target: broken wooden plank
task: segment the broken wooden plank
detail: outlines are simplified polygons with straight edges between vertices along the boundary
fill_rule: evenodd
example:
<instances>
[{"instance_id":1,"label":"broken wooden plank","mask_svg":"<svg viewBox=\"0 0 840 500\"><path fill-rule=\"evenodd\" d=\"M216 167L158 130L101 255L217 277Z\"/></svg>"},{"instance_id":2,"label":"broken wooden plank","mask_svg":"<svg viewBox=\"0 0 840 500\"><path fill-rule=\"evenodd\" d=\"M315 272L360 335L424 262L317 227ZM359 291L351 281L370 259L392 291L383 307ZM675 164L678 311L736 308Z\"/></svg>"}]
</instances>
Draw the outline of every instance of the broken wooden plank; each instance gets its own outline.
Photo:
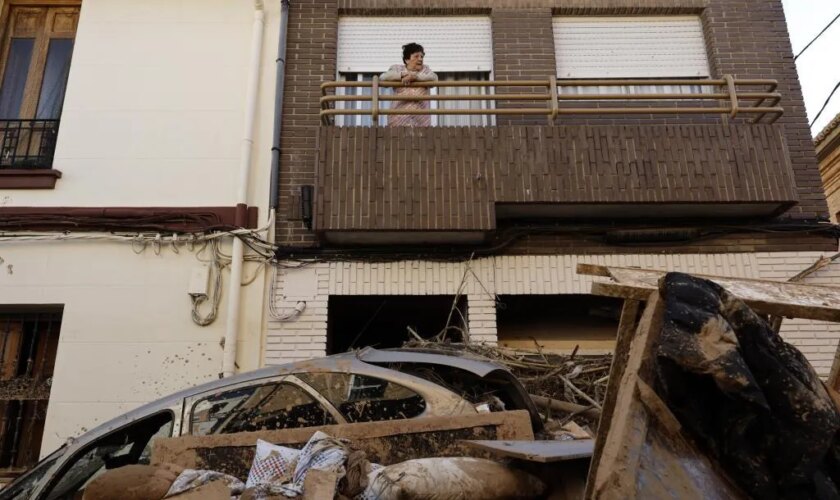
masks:
<instances>
[{"instance_id":1,"label":"broken wooden plank","mask_svg":"<svg viewBox=\"0 0 840 500\"><path fill-rule=\"evenodd\" d=\"M651 416L655 417L665 430L673 436L680 435L682 431L682 426L676 417L670 410L667 405L649 385L640 378L637 377L637 387L640 399Z\"/></svg>"},{"instance_id":2,"label":"broken wooden plank","mask_svg":"<svg viewBox=\"0 0 840 500\"><path fill-rule=\"evenodd\" d=\"M462 444L463 439L534 440L529 412L522 410L512 411L447 417L435 417L360 423L203 436L184 436L153 441L152 460L153 464L172 463L187 468L216 470L244 479L253 459L257 439L285 446L302 447L317 430L334 437L349 440L352 446L364 451L371 462L387 465L415 458L464 455L474 450Z\"/></svg>"},{"instance_id":3,"label":"broken wooden plank","mask_svg":"<svg viewBox=\"0 0 840 500\"><path fill-rule=\"evenodd\" d=\"M638 314L642 302L638 300L625 300L621 312L617 334L616 347L609 373L608 385L606 390L602 413L600 418L593 456L594 461L599 460L606 437L608 427L607 422L611 421L619 385L629 354L630 344L638 325ZM587 483L594 483L594 467L590 471ZM649 297L649 292L645 299Z\"/></svg>"},{"instance_id":4,"label":"broken wooden plank","mask_svg":"<svg viewBox=\"0 0 840 500\"><path fill-rule=\"evenodd\" d=\"M598 408L590 407L546 397L531 394L530 397L539 408L549 408L553 411L557 411L565 413L569 413L583 416L589 418L600 418L601 412Z\"/></svg>"},{"instance_id":5,"label":"broken wooden plank","mask_svg":"<svg viewBox=\"0 0 840 500\"><path fill-rule=\"evenodd\" d=\"M545 441L523 440L473 440L463 441L467 445L485 450L497 456L520 459L532 462L545 463L550 463L591 457L594 449L594 439L589 439L556 441L549 440Z\"/></svg>"},{"instance_id":6,"label":"broken wooden plank","mask_svg":"<svg viewBox=\"0 0 840 500\"><path fill-rule=\"evenodd\" d=\"M602 448L599 457L597 449L590 464L589 479L584 499L635 499L658 498L705 499L739 499L745 497L708 456L699 451L684 435L680 423L653 388L655 349L661 335L664 312L664 302L657 290L651 294L637 329L630 343L622 370L620 365L625 353L616 353L617 364L610 374L610 387L617 383L614 402L605 401L604 415L612 415L609 420L603 418L599 426L598 443Z\"/></svg>"},{"instance_id":7,"label":"broken wooden plank","mask_svg":"<svg viewBox=\"0 0 840 500\"><path fill-rule=\"evenodd\" d=\"M736 278L695 274L695 276L713 281L744 302L760 314L827 321L840 322L840 287L835 287L745 278ZM666 271L582 264L577 267L578 273L612 278L616 283L593 283L592 290L593 294L637 300L643 300L647 293L658 288L659 279L665 275Z\"/></svg>"},{"instance_id":8,"label":"broken wooden plank","mask_svg":"<svg viewBox=\"0 0 840 500\"><path fill-rule=\"evenodd\" d=\"M660 331L664 310L664 304L657 291L650 296L634 337L630 343L628 357L622 374L616 371L610 374L610 385L614 384L613 377L619 377L615 402L610 421L600 421L598 439L604 443L599 457L594 457L590 466L590 479L587 485L586 498L616 498L636 490L636 473L647 432L648 416L641 402L636 396L637 376L650 370L648 357L653 341Z\"/></svg>"}]
</instances>

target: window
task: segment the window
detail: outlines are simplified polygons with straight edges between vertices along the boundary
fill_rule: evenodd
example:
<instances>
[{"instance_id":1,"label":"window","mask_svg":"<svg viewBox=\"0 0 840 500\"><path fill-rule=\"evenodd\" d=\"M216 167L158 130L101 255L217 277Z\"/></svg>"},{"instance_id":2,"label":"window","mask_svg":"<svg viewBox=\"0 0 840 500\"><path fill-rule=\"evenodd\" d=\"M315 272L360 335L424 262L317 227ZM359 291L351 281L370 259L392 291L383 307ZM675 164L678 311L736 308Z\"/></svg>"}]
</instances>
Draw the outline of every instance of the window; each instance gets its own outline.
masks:
<instances>
[{"instance_id":1,"label":"window","mask_svg":"<svg viewBox=\"0 0 840 500\"><path fill-rule=\"evenodd\" d=\"M5 33L0 50L0 148L0 168L51 168L57 132L69 71L79 13L79 7L41 7L17 6L13 4L8 13Z\"/></svg>"},{"instance_id":2,"label":"window","mask_svg":"<svg viewBox=\"0 0 840 500\"><path fill-rule=\"evenodd\" d=\"M250 386L219 393L200 400L193 407L191 425L191 434L196 435L243 432L260 430L307 427L333 424L337 423L330 413L311 396L300 387L287 383L279 383L256 386Z\"/></svg>"},{"instance_id":3,"label":"window","mask_svg":"<svg viewBox=\"0 0 840 500\"><path fill-rule=\"evenodd\" d=\"M488 16L366 17L362 16L346 16L339 19L337 60L338 79L348 81L370 81L374 75L380 74L393 65L401 63L402 45L409 42L417 42L424 46L427 55L426 62L442 81L482 81L491 79L492 63L491 23ZM432 115L432 126L480 126L492 124L492 117L477 115ZM488 109L489 104L483 101L442 101L431 103L432 109ZM485 87L439 87L431 89L432 95L486 94L490 90ZM355 126L371 126L370 116L338 116L336 125ZM337 107L347 109L370 109L370 102L338 103ZM370 95L370 88L349 88L338 95ZM382 116L378 124L387 125L387 117ZM381 88L380 95L387 95L391 89ZM383 109L387 108L389 101L379 101Z\"/></svg>"},{"instance_id":4,"label":"window","mask_svg":"<svg viewBox=\"0 0 840 500\"><path fill-rule=\"evenodd\" d=\"M403 419L417 417L423 413L426 405L422 397L413 391L397 384L377 378L363 375L343 373L304 373L297 376L316 390L332 403L349 422L364 422Z\"/></svg>"},{"instance_id":5,"label":"window","mask_svg":"<svg viewBox=\"0 0 840 500\"><path fill-rule=\"evenodd\" d=\"M16 476L38 462L42 436L50 392L50 383L55 362L61 321L61 312L56 310L21 310L4 312L0 309L0 474L8 478Z\"/></svg>"},{"instance_id":6,"label":"window","mask_svg":"<svg viewBox=\"0 0 840 500\"><path fill-rule=\"evenodd\" d=\"M645 17L640 16L608 17L564 16L554 18L553 25L557 71L557 79L626 79L631 78L654 79L707 79L710 73L701 20L696 16L667 16ZM700 93L711 89L698 85L678 86L660 85L638 86L594 86L560 87L559 92L574 94Z\"/></svg>"},{"instance_id":7,"label":"window","mask_svg":"<svg viewBox=\"0 0 840 500\"><path fill-rule=\"evenodd\" d=\"M172 436L173 417L171 412L162 412L134 423L99 439L80 452L63 467L61 472L55 478L47 496L47 500L76 500L91 481L108 470L131 464L148 464L153 441L158 438Z\"/></svg>"}]
</instances>

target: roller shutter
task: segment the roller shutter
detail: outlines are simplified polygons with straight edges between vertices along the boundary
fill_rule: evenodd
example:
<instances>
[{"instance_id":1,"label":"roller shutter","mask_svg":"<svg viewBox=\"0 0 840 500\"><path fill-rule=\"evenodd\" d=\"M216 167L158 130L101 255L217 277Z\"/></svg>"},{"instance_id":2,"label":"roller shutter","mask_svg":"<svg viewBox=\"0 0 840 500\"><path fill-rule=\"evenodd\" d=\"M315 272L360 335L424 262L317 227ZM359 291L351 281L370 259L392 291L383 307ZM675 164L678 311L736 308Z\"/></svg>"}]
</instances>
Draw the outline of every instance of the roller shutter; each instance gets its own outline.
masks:
<instances>
[{"instance_id":1,"label":"roller shutter","mask_svg":"<svg viewBox=\"0 0 840 500\"><path fill-rule=\"evenodd\" d=\"M595 78L661 78L708 77L710 73L701 20L696 16L610 17L564 16L554 18L553 27L558 78L584 79Z\"/></svg>"},{"instance_id":2,"label":"roller shutter","mask_svg":"<svg viewBox=\"0 0 840 500\"><path fill-rule=\"evenodd\" d=\"M426 53L425 62L436 72L459 72L492 71L492 58L491 23L489 17L483 16L375 17L348 16L340 18L338 28L337 67L340 73L376 73L385 71L392 65L402 63L402 45L413 42L423 45Z\"/></svg>"}]
</instances>

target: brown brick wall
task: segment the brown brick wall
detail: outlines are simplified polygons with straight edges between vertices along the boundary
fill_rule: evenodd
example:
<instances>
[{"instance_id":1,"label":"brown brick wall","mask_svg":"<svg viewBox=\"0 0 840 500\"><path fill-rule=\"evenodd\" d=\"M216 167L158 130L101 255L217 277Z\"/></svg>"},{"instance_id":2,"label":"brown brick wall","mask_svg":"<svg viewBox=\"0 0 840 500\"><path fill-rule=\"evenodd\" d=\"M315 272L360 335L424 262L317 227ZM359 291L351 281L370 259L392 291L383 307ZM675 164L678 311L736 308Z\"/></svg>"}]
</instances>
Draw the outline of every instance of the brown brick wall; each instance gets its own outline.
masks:
<instances>
[{"instance_id":1,"label":"brown brick wall","mask_svg":"<svg viewBox=\"0 0 840 500\"><path fill-rule=\"evenodd\" d=\"M535 9L510 9L494 8L491 14L495 80L545 80L556 71L551 9L547 8ZM497 125L518 124L546 124L546 116L507 116L499 115L497 119ZM531 108L546 108L547 102L518 101L516 102L499 102L496 107L500 109ZM509 87L496 89L497 94L512 93L537 93L545 95L546 88L518 87Z\"/></svg>"},{"instance_id":2,"label":"brown brick wall","mask_svg":"<svg viewBox=\"0 0 840 500\"><path fill-rule=\"evenodd\" d=\"M702 14L713 68L718 75L731 74L739 78L772 78L779 81L778 91L783 95L780 105L785 108L785 115L777 122L784 126L800 200L799 205L789 212L790 216L810 218L827 215L827 207L816 162L814 149L792 51L781 1L775 0L712 0Z\"/></svg>"},{"instance_id":3,"label":"brown brick wall","mask_svg":"<svg viewBox=\"0 0 840 500\"><path fill-rule=\"evenodd\" d=\"M447 0L339 0L340 12L344 14L362 15L445 14L486 13L493 9L550 9L556 13L580 15L589 14L599 15L610 14L675 14L698 13L710 0Z\"/></svg>"},{"instance_id":4,"label":"brown brick wall","mask_svg":"<svg viewBox=\"0 0 840 500\"><path fill-rule=\"evenodd\" d=\"M311 0L303 2L291 2L289 13L289 31L287 41L287 54L285 88L281 141L279 209L277 214L276 239L279 243L289 245L307 245L315 243L315 236L298 219L298 211L300 186L314 184L316 157L316 137L320 123L319 114L320 83L335 79L336 61L338 6L337 0Z\"/></svg>"},{"instance_id":5,"label":"brown brick wall","mask_svg":"<svg viewBox=\"0 0 840 500\"><path fill-rule=\"evenodd\" d=\"M315 237L297 219L297 195L300 185L315 184L316 137L319 124L317 114L320 83L335 77L336 26L339 14L404 15L480 13L490 15L493 20L496 78L514 74L539 73L542 78L554 68L553 45L550 15L555 14L661 14L702 13L713 72L717 75L731 73L739 77L778 78L786 113L780 122L784 128L794 172L800 205L788 213L797 217L813 217L826 214L827 210L814 155L780 0L431 0L319 0L291 3L281 168L281 208L278 213L277 238L281 244L315 244ZM634 124L639 119L616 117L607 119L577 120L572 123ZM750 238L744 248L778 249L778 244ZM519 27L526 19L534 25L524 34ZM804 239L796 239L791 245L809 246ZM674 120L654 120L646 123L674 123ZM517 37L523 40L522 46L510 41ZM685 118L682 123L698 122L693 118Z\"/></svg>"},{"instance_id":6,"label":"brown brick wall","mask_svg":"<svg viewBox=\"0 0 840 500\"><path fill-rule=\"evenodd\" d=\"M509 210L540 210L547 204L566 207L567 217L597 217L597 210L606 210L606 216L642 214L633 211L632 204L669 206L660 210L687 210L694 216L720 213L721 206L738 202L739 209L725 212L730 216L754 214L758 205L766 215L797 200L791 184L791 171L779 127L772 125L710 125L531 126L399 128L329 127L320 128L316 191L316 229L320 231L388 231L411 230L436 231L488 231L496 228L496 213L502 214L502 203Z\"/></svg>"}]
</instances>

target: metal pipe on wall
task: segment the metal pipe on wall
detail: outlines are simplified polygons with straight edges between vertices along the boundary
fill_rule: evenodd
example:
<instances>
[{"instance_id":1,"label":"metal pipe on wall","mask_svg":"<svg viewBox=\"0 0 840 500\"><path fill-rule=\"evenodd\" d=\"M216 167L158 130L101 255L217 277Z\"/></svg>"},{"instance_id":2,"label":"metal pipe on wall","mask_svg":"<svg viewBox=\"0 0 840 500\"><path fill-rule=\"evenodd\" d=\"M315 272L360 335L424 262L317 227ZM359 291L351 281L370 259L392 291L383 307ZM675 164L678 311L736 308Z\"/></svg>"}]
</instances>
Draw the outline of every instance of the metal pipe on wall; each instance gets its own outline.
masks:
<instances>
[{"instance_id":1,"label":"metal pipe on wall","mask_svg":"<svg viewBox=\"0 0 840 500\"><path fill-rule=\"evenodd\" d=\"M260 70L262 55L262 47L265 28L265 16L263 0L255 0L253 28L246 95L244 131L241 143L239 174L236 203L238 208L247 206L254 136L255 120L257 110ZM231 377L236 372L236 359L240 317L241 285L243 271L244 243L240 238L234 237L233 242L228 299L228 307L225 334L223 344L223 360L221 377ZM238 226L243 227L245 220L237 221Z\"/></svg>"},{"instance_id":2,"label":"metal pipe on wall","mask_svg":"<svg viewBox=\"0 0 840 500\"><path fill-rule=\"evenodd\" d=\"M280 155L280 144L282 120L282 112L284 96L285 69L288 27L288 17L290 4L289 0L281 0L281 13L276 66L275 100L274 113L273 140L271 155L270 195L269 210L276 211L279 206L279 177Z\"/></svg>"}]
</instances>

